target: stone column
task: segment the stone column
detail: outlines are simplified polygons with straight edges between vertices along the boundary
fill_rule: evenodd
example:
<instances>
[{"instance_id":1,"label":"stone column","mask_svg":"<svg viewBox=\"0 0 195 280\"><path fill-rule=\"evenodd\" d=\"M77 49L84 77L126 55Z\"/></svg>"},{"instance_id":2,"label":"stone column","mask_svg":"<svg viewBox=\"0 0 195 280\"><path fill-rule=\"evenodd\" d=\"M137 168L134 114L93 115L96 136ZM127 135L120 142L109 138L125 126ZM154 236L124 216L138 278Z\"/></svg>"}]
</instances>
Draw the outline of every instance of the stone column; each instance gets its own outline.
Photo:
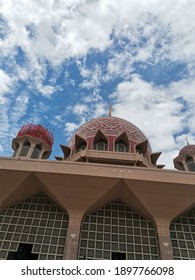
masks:
<instances>
[{"instance_id":1,"label":"stone column","mask_svg":"<svg viewBox=\"0 0 195 280\"><path fill-rule=\"evenodd\" d=\"M69 212L69 219L68 228L65 246L64 255L64 259L69 260L75 260L77 259L79 243L80 232L80 228L83 215L81 212L75 213Z\"/></svg>"},{"instance_id":2,"label":"stone column","mask_svg":"<svg viewBox=\"0 0 195 280\"><path fill-rule=\"evenodd\" d=\"M31 141L31 145L27 155L27 158L31 158L33 151L35 147L35 146L34 142L33 145Z\"/></svg>"},{"instance_id":3,"label":"stone column","mask_svg":"<svg viewBox=\"0 0 195 280\"><path fill-rule=\"evenodd\" d=\"M17 142L19 143L19 147L15 156L15 159L17 156L17 159L20 155L21 151L23 147L23 142Z\"/></svg>"},{"instance_id":4,"label":"stone column","mask_svg":"<svg viewBox=\"0 0 195 280\"><path fill-rule=\"evenodd\" d=\"M173 254L172 244L171 242L169 226L170 226L170 221L168 220L159 220L157 221L156 222L157 226L157 230L158 238L159 242L160 256L162 260L170 260L174 259Z\"/></svg>"}]
</instances>

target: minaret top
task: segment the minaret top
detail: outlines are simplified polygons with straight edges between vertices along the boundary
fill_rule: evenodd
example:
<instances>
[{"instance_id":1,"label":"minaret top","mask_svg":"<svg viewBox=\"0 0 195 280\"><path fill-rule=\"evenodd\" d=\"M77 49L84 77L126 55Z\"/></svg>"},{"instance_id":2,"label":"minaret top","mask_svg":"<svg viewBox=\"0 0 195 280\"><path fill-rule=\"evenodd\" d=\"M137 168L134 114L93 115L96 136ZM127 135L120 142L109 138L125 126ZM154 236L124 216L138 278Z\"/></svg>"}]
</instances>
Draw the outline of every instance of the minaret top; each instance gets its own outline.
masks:
<instances>
[{"instance_id":1,"label":"minaret top","mask_svg":"<svg viewBox=\"0 0 195 280\"><path fill-rule=\"evenodd\" d=\"M30 136L36 138L36 139L40 139L46 143L51 149L54 142L53 134L46 128L40 125L30 124L26 124L28 125L24 125L19 131L16 137L17 138L26 136Z\"/></svg>"}]
</instances>

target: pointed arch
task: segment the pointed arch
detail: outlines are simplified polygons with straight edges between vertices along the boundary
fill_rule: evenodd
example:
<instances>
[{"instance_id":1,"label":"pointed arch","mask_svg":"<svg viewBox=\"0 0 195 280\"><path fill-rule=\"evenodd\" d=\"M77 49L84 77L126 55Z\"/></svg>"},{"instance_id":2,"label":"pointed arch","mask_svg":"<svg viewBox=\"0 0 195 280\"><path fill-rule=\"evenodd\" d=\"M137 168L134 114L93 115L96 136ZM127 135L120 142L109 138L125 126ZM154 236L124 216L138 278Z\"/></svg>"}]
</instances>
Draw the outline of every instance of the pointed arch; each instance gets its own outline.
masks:
<instances>
[{"instance_id":1,"label":"pointed arch","mask_svg":"<svg viewBox=\"0 0 195 280\"><path fill-rule=\"evenodd\" d=\"M147 139L145 140L144 141L137 144L135 148L136 152L140 154L143 154L144 158L146 156L147 152L148 144L148 140Z\"/></svg>"},{"instance_id":2,"label":"pointed arch","mask_svg":"<svg viewBox=\"0 0 195 280\"><path fill-rule=\"evenodd\" d=\"M152 153L150 156L151 162L155 167L157 162L157 161L159 157L161 154L161 152L155 152L157 153Z\"/></svg>"},{"instance_id":3,"label":"pointed arch","mask_svg":"<svg viewBox=\"0 0 195 280\"><path fill-rule=\"evenodd\" d=\"M156 229L152 222L141 214L121 201L119 200L115 200L99 208L92 212L85 215L82 221L78 254L78 259L159 259L159 253Z\"/></svg>"},{"instance_id":4,"label":"pointed arch","mask_svg":"<svg viewBox=\"0 0 195 280\"><path fill-rule=\"evenodd\" d=\"M126 132L124 132L118 136L115 140L114 147L115 147L115 151L118 152L128 152L129 150L129 142Z\"/></svg>"},{"instance_id":5,"label":"pointed arch","mask_svg":"<svg viewBox=\"0 0 195 280\"><path fill-rule=\"evenodd\" d=\"M31 146L31 143L26 139L23 144L22 147L20 154L20 156L25 156L23 157L27 156Z\"/></svg>"},{"instance_id":6,"label":"pointed arch","mask_svg":"<svg viewBox=\"0 0 195 280\"><path fill-rule=\"evenodd\" d=\"M104 133L100 130L98 130L94 138L93 143L94 150L98 150L107 151L108 149L108 140Z\"/></svg>"},{"instance_id":7,"label":"pointed arch","mask_svg":"<svg viewBox=\"0 0 195 280\"><path fill-rule=\"evenodd\" d=\"M68 147L64 145L60 144L61 149L64 155L64 159L65 159L69 158L71 153L71 149Z\"/></svg>"},{"instance_id":8,"label":"pointed arch","mask_svg":"<svg viewBox=\"0 0 195 280\"><path fill-rule=\"evenodd\" d=\"M80 135L75 134L75 153L80 152L78 151L85 150L87 148L87 144L86 140L79 136Z\"/></svg>"},{"instance_id":9,"label":"pointed arch","mask_svg":"<svg viewBox=\"0 0 195 280\"><path fill-rule=\"evenodd\" d=\"M48 159L51 153L51 151L47 151L43 152L41 159Z\"/></svg>"}]
</instances>

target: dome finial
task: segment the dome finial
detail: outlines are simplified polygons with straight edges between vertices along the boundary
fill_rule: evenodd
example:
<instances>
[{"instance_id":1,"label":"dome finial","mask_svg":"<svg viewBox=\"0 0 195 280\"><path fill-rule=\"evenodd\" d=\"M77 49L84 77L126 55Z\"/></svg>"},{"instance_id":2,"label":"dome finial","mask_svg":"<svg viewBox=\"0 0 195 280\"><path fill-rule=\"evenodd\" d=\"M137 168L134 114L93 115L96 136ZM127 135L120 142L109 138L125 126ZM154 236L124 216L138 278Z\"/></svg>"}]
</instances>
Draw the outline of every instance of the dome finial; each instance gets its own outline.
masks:
<instances>
[{"instance_id":1,"label":"dome finial","mask_svg":"<svg viewBox=\"0 0 195 280\"><path fill-rule=\"evenodd\" d=\"M187 137L186 136L186 142L188 146L189 144L189 142Z\"/></svg>"},{"instance_id":2,"label":"dome finial","mask_svg":"<svg viewBox=\"0 0 195 280\"><path fill-rule=\"evenodd\" d=\"M112 105L110 105L109 108L109 115L107 116L112 117Z\"/></svg>"}]
</instances>

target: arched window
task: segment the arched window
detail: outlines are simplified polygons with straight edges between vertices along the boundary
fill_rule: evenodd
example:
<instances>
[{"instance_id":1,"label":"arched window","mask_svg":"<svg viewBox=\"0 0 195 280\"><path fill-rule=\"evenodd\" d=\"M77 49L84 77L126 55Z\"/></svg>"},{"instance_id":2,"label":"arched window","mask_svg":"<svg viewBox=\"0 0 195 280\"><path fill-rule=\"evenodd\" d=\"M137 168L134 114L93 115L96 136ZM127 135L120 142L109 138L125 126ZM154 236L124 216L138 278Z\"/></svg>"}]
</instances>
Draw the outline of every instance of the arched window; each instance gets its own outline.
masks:
<instances>
[{"instance_id":1,"label":"arched window","mask_svg":"<svg viewBox=\"0 0 195 280\"><path fill-rule=\"evenodd\" d=\"M105 151L108 149L108 140L107 138L101 130L98 130L98 131L95 136L94 138L93 147L94 145L94 150L98 150Z\"/></svg>"},{"instance_id":2,"label":"arched window","mask_svg":"<svg viewBox=\"0 0 195 280\"><path fill-rule=\"evenodd\" d=\"M31 145L29 141L25 141L22 147L22 149L20 153L20 156L27 156Z\"/></svg>"},{"instance_id":3,"label":"arched window","mask_svg":"<svg viewBox=\"0 0 195 280\"><path fill-rule=\"evenodd\" d=\"M87 147L87 143L85 139L80 136L76 134L75 135L75 146L74 153L77 153L81 151L81 150L85 150Z\"/></svg>"},{"instance_id":4,"label":"arched window","mask_svg":"<svg viewBox=\"0 0 195 280\"><path fill-rule=\"evenodd\" d=\"M99 208L92 212L84 216L81 226L80 239L78 254L78 259L97 260L105 259L132 260L155 260L159 259L159 253L156 229L152 222L141 214L121 201L116 200Z\"/></svg>"},{"instance_id":5,"label":"arched window","mask_svg":"<svg viewBox=\"0 0 195 280\"><path fill-rule=\"evenodd\" d=\"M128 137L126 133L127 132L124 132L118 136L115 140L115 143L114 148L115 152L128 152L129 148L129 142Z\"/></svg>"},{"instance_id":6,"label":"arched window","mask_svg":"<svg viewBox=\"0 0 195 280\"><path fill-rule=\"evenodd\" d=\"M95 151L96 150L100 150L105 151L107 150L107 143L103 142L105 141L99 141L101 142L97 142L94 146Z\"/></svg>"},{"instance_id":7,"label":"arched window","mask_svg":"<svg viewBox=\"0 0 195 280\"><path fill-rule=\"evenodd\" d=\"M195 164L193 158L190 156L186 156L186 161L189 171L195 171Z\"/></svg>"},{"instance_id":8,"label":"arched window","mask_svg":"<svg viewBox=\"0 0 195 280\"><path fill-rule=\"evenodd\" d=\"M121 142L117 143L115 145L115 151L118 152L127 152L128 150L127 146Z\"/></svg>"},{"instance_id":9,"label":"arched window","mask_svg":"<svg viewBox=\"0 0 195 280\"><path fill-rule=\"evenodd\" d=\"M148 140L147 139L145 140L144 141L137 144L135 148L136 152L137 153L142 154L145 158L147 154L148 142Z\"/></svg>"},{"instance_id":10,"label":"arched window","mask_svg":"<svg viewBox=\"0 0 195 280\"><path fill-rule=\"evenodd\" d=\"M31 158L38 159L41 151L41 145L36 145L33 150L31 157Z\"/></svg>"}]
</instances>

